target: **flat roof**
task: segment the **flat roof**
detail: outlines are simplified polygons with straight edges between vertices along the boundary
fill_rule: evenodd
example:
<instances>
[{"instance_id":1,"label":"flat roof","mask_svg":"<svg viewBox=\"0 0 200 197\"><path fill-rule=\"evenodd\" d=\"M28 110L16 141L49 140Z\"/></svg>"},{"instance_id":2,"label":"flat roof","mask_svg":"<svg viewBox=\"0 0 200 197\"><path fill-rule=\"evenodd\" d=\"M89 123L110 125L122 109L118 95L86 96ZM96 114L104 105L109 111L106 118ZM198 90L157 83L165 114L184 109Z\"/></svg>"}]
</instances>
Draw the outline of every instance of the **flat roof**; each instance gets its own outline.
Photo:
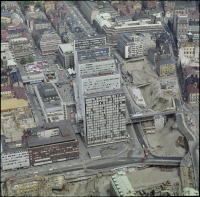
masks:
<instances>
[{"instance_id":1,"label":"flat roof","mask_svg":"<svg viewBox=\"0 0 200 197\"><path fill-rule=\"evenodd\" d=\"M68 52L74 51L73 50L73 43L66 43L64 44L60 44L58 45L60 49L61 49L63 53Z\"/></svg>"},{"instance_id":2,"label":"flat roof","mask_svg":"<svg viewBox=\"0 0 200 197\"><path fill-rule=\"evenodd\" d=\"M90 78L101 77L109 75L113 75L120 74L116 71L108 70L106 71L102 71L98 73L95 74L81 75L82 80L83 79Z\"/></svg>"},{"instance_id":3,"label":"flat roof","mask_svg":"<svg viewBox=\"0 0 200 197\"><path fill-rule=\"evenodd\" d=\"M60 107L61 105L61 104L60 100L55 100L57 101L43 102L43 103L46 109L56 107Z\"/></svg>"},{"instance_id":4,"label":"flat roof","mask_svg":"<svg viewBox=\"0 0 200 197\"><path fill-rule=\"evenodd\" d=\"M81 60L77 62L80 64L85 64L89 63L100 62L104 61L113 60L114 62L114 58L113 57L103 56L98 56L100 57L95 57L95 59L91 59Z\"/></svg>"},{"instance_id":5,"label":"flat roof","mask_svg":"<svg viewBox=\"0 0 200 197\"><path fill-rule=\"evenodd\" d=\"M38 127L30 128L27 130L31 131L29 138L28 136L27 139L28 145L29 147L42 146L46 145L59 143L64 142L76 141L77 139L73 128L70 121L68 120L62 120L58 122L45 123L43 127ZM57 136L46 138L39 139L37 135L38 132L43 131L50 129L54 129L52 128L59 128L59 136Z\"/></svg>"},{"instance_id":6,"label":"flat roof","mask_svg":"<svg viewBox=\"0 0 200 197\"><path fill-rule=\"evenodd\" d=\"M9 110L14 109L21 107L29 106L28 105L28 101L27 101L23 99L11 98L13 99L9 99L1 100L1 111Z\"/></svg>"},{"instance_id":7,"label":"flat roof","mask_svg":"<svg viewBox=\"0 0 200 197\"><path fill-rule=\"evenodd\" d=\"M125 90L122 88L120 89L118 89L110 91L105 91L99 92L88 94L83 94L83 95L85 99L99 97L104 96L108 96L118 94L125 94Z\"/></svg>"}]
</instances>

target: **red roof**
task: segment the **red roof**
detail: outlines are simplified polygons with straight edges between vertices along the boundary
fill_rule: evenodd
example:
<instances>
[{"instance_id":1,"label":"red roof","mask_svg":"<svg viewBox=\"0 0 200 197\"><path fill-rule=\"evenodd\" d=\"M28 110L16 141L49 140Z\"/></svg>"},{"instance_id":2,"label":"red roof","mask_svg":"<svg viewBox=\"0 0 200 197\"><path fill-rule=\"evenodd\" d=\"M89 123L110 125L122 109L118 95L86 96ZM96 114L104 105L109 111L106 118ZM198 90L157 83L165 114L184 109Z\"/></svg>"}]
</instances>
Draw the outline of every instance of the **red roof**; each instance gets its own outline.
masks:
<instances>
[{"instance_id":1,"label":"red roof","mask_svg":"<svg viewBox=\"0 0 200 197\"><path fill-rule=\"evenodd\" d=\"M8 91L13 91L12 87L10 86L1 86L1 92Z\"/></svg>"},{"instance_id":2,"label":"red roof","mask_svg":"<svg viewBox=\"0 0 200 197\"><path fill-rule=\"evenodd\" d=\"M145 14L145 11L141 11L141 14Z\"/></svg>"},{"instance_id":3,"label":"red roof","mask_svg":"<svg viewBox=\"0 0 200 197\"><path fill-rule=\"evenodd\" d=\"M147 1L147 6L150 7L157 7L157 3L154 1Z\"/></svg>"},{"instance_id":4,"label":"red roof","mask_svg":"<svg viewBox=\"0 0 200 197\"><path fill-rule=\"evenodd\" d=\"M5 42L6 40L7 35L6 37L7 33L7 32L3 30L1 32L1 42Z\"/></svg>"},{"instance_id":5,"label":"red roof","mask_svg":"<svg viewBox=\"0 0 200 197\"><path fill-rule=\"evenodd\" d=\"M61 19L59 18L55 18L53 21L54 25L56 26L59 21L61 21Z\"/></svg>"},{"instance_id":6,"label":"red roof","mask_svg":"<svg viewBox=\"0 0 200 197\"><path fill-rule=\"evenodd\" d=\"M199 89L194 86L193 84L191 84L187 85L188 94L189 93L199 93Z\"/></svg>"},{"instance_id":7,"label":"red roof","mask_svg":"<svg viewBox=\"0 0 200 197\"><path fill-rule=\"evenodd\" d=\"M174 9L174 7L170 6L166 7L164 7L164 10L167 11L173 11Z\"/></svg>"},{"instance_id":8,"label":"red roof","mask_svg":"<svg viewBox=\"0 0 200 197\"><path fill-rule=\"evenodd\" d=\"M120 12L121 14L126 15L129 13L124 9L121 9Z\"/></svg>"},{"instance_id":9,"label":"red roof","mask_svg":"<svg viewBox=\"0 0 200 197\"><path fill-rule=\"evenodd\" d=\"M21 33L23 38L27 38L28 40L32 40L32 39L30 35L31 34L25 33L27 32L23 32Z\"/></svg>"}]
</instances>

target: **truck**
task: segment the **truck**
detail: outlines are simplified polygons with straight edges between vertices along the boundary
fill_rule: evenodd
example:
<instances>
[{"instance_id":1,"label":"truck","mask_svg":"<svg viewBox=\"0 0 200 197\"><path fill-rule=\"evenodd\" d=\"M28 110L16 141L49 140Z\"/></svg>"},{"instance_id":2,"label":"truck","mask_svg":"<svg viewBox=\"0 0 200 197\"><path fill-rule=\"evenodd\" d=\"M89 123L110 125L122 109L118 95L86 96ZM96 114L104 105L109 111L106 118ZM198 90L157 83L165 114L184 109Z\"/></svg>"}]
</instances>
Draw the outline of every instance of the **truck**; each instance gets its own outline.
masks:
<instances>
[{"instance_id":1,"label":"truck","mask_svg":"<svg viewBox=\"0 0 200 197\"><path fill-rule=\"evenodd\" d=\"M147 149L144 149L145 154L146 158L148 156L148 152Z\"/></svg>"}]
</instances>

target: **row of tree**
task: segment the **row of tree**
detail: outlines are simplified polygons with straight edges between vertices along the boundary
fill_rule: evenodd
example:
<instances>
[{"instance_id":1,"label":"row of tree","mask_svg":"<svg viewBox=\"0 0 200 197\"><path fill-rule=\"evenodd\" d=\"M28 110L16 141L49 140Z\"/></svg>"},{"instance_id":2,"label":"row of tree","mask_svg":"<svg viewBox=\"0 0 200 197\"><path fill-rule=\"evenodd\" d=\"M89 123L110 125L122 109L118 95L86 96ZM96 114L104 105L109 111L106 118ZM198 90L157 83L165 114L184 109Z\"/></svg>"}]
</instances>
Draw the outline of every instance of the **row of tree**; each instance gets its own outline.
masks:
<instances>
[{"instance_id":1,"label":"row of tree","mask_svg":"<svg viewBox=\"0 0 200 197\"><path fill-rule=\"evenodd\" d=\"M33 1L17 1L18 4L21 10L23 10L23 5L35 4L35 3L39 4L41 9L43 10L44 9L44 5L43 5L42 1L35 1L37 2Z\"/></svg>"},{"instance_id":2,"label":"row of tree","mask_svg":"<svg viewBox=\"0 0 200 197\"><path fill-rule=\"evenodd\" d=\"M31 55L30 57L29 55L28 60L24 57L21 58L20 63L22 64L26 64L28 62L29 63L34 62L34 59Z\"/></svg>"}]
</instances>

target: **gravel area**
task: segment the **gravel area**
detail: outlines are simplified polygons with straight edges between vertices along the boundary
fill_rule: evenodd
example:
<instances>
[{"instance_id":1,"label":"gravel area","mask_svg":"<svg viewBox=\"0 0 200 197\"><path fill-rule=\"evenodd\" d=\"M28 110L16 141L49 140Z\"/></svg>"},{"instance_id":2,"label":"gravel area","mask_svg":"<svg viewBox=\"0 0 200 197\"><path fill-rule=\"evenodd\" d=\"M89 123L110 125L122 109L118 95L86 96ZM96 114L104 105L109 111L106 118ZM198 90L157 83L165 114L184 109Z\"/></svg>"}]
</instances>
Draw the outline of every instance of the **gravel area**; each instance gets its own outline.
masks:
<instances>
[{"instance_id":1,"label":"gravel area","mask_svg":"<svg viewBox=\"0 0 200 197\"><path fill-rule=\"evenodd\" d=\"M176 142L179 136L184 137L178 130L173 130L172 131L171 126L173 123L173 119L169 119L165 126L160 132L156 132L155 134L146 134L146 137L150 146L153 150L152 150L154 154L163 155L165 156L170 154L170 156L184 156L186 153L186 149L181 147L180 146L176 147ZM160 147L156 147L160 145L162 146Z\"/></svg>"}]
</instances>

